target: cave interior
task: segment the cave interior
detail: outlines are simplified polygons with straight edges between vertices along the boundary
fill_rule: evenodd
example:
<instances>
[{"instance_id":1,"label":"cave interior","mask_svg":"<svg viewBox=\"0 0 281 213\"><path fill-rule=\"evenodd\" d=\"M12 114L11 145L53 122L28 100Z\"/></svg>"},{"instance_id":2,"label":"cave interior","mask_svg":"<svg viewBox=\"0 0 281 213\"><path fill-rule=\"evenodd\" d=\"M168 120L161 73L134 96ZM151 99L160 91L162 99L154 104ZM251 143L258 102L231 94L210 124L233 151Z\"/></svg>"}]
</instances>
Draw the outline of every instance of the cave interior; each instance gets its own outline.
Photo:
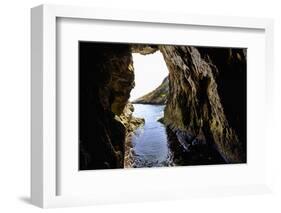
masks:
<instances>
[{"instance_id":1,"label":"cave interior","mask_svg":"<svg viewBox=\"0 0 281 213\"><path fill-rule=\"evenodd\" d=\"M158 50L162 53L169 72L169 94L164 113L164 123L174 135L185 135L188 141L189 136L195 138L203 138L214 147L227 163L246 163L246 111L247 77L246 73L247 63L247 49L235 48L200 47L176 45L131 44L117 43L104 43L80 41L79 46L79 170L124 168L125 144L127 135L132 129L132 109L129 105L130 92L135 87L134 74L134 67L132 53L138 53L144 55L151 54Z\"/></svg>"}]
</instances>

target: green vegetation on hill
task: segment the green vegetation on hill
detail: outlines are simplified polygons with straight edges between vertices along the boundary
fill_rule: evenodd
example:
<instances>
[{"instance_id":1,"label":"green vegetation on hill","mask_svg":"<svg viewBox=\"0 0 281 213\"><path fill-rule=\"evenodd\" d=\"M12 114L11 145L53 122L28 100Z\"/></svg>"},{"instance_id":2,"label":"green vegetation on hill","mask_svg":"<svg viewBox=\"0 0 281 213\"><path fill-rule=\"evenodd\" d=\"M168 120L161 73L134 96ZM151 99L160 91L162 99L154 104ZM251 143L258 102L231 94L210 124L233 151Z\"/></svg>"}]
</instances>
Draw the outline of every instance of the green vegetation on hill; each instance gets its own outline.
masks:
<instances>
[{"instance_id":1,"label":"green vegetation on hill","mask_svg":"<svg viewBox=\"0 0 281 213\"><path fill-rule=\"evenodd\" d=\"M133 103L144 104L152 104L159 105L166 104L167 98L169 91L169 81L167 76L163 81L160 86L159 86L151 92L133 101Z\"/></svg>"}]
</instances>

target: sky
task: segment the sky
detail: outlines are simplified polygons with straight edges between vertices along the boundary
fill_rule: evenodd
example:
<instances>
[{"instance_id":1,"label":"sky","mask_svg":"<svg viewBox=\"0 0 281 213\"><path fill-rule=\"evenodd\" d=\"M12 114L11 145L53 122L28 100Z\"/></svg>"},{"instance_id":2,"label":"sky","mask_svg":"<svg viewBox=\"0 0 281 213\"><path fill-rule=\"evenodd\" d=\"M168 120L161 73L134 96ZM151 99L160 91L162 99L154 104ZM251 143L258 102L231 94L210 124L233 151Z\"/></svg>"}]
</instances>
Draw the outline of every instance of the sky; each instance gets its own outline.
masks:
<instances>
[{"instance_id":1,"label":"sky","mask_svg":"<svg viewBox=\"0 0 281 213\"><path fill-rule=\"evenodd\" d=\"M131 95L130 100L132 101L150 92L160 85L165 77L168 76L168 70L163 57L160 51L154 52L156 53L146 55L142 55L138 53L133 53L133 58L135 77L135 88L131 91Z\"/></svg>"}]
</instances>

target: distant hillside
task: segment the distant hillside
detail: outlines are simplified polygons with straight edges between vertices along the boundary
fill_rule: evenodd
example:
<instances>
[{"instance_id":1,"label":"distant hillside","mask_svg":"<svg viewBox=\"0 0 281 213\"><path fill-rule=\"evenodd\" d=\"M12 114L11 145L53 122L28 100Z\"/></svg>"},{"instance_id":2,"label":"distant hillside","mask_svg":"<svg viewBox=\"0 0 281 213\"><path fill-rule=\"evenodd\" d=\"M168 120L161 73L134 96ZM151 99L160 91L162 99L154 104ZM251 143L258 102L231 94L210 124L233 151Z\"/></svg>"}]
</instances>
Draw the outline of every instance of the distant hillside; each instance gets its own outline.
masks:
<instances>
[{"instance_id":1,"label":"distant hillside","mask_svg":"<svg viewBox=\"0 0 281 213\"><path fill-rule=\"evenodd\" d=\"M168 94L169 90L169 82L168 77L166 77L161 84L161 85L156 88L156 89L149 93L133 101L133 103L146 104L152 104L159 105L166 104Z\"/></svg>"}]
</instances>

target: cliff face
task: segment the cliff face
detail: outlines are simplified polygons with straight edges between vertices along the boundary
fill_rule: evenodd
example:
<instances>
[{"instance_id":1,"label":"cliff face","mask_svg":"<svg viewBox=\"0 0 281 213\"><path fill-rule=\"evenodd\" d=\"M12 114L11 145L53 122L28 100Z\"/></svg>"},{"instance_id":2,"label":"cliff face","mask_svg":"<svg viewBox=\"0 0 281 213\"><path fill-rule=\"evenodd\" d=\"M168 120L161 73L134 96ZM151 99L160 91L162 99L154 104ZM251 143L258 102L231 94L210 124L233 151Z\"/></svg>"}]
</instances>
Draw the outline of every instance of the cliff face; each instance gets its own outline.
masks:
<instances>
[{"instance_id":1,"label":"cliff face","mask_svg":"<svg viewBox=\"0 0 281 213\"><path fill-rule=\"evenodd\" d=\"M245 105L243 95L241 96L243 89L238 87L243 86L243 82L239 83L246 71L245 62L246 55L236 53L233 55L231 49L227 49L229 55L219 51L226 51L224 50L216 49L217 55L224 55L225 59L216 57L212 57L213 54L206 49L202 49L202 56L199 51L201 48L177 46L159 46L169 70L169 85L170 91L165 110L164 117L164 122L179 136L184 135L184 139L188 142L189 138L195 138L204 136L209 143L213 143L225 160L233 163L246 161L245 134L245 130L238 131L243 128L245 122L242 118ZM244 72L239 76L239 71L232 68L235 64ZM234 93L238 96L232 100L232 97L226 97ZM231 115L236 115L241 118L235 121ZM233 88L226 85L234 80ZM234 127L238 127L238 123L242 125L238 129ZM232 75L238 75L233 80ZM237 136L240 131L240 138ZM238 98L240 102L235 102Z\"/></svg>"},{"instance_id":2,"label":"cliff face","mask_svg":"<svg viewBox=\"0 0 281 213\"><path fill-rule=\"evenodd\" d=\"M129 45L111 44L98 44L86 42L80 42L79 55L80 55L79 94L79 122L80 158L79 165L80 169L94 169L117 168L123 168L123 162L125 150L125 146L124 142L131 123L133 108L130 106L126 107L131 90L134 86L134 73L131 53Z\"/></svg>"},{"instance_id":3,"label":"cliff face","mask_svg":"<svg viewBox=\"0 0 281 213\"><path fill-rule=\"evenodd\" d=\"M142 104L150 104L161 105L166 104L167 98L169 91L169 82L168 77L166 77L161 84L161 85L156 88L156 89L149 93L133 101L133 103Z\"/></svg>"}]
</instances>

